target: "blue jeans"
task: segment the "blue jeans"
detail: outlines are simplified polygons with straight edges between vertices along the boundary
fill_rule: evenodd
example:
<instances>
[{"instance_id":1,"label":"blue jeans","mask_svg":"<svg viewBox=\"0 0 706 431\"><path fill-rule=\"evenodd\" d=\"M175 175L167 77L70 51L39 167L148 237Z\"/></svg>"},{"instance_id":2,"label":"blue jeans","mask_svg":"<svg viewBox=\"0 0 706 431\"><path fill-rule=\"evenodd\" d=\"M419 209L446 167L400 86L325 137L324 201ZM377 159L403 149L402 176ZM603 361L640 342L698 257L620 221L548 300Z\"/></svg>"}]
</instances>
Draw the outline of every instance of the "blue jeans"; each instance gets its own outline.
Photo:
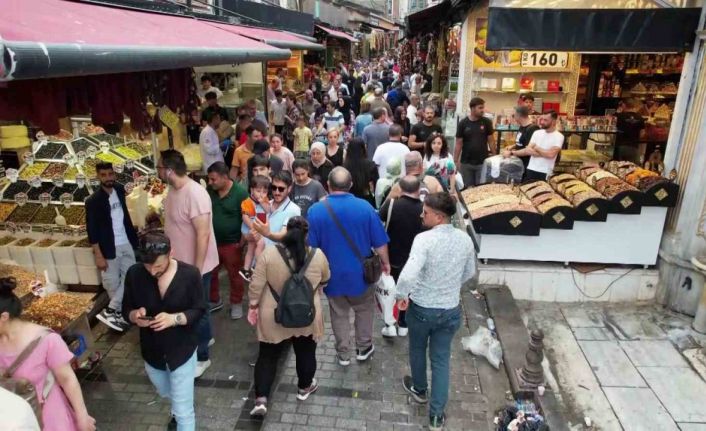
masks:
<instances>
[{"instance_id":1,"label":"blue jeans","mask_svg":"<svg viewBox=\"0 0 706 431\"><path fill-rule=\"evenodd\" d=\"M178 431L195 431L196 427L196 423L194 405L194 376L196 365L196 354L194 353L189 360L174 370L161 370L154 368L145 362L145 369L148 376L160 396L171 400L171 412L176 417Z\"/></svg>"},{"instance_id":2,"label":"blue jeans","mask_svg":"<svg viewBox=\"0 0 706 431\"><path fill-rule=\"evenodd\" d=\"M454 336L461 324L461 310L460 306L450 309L444 309L424 308L411 302L405 319L409 329L409 351L410 363L413 385L416 390L427 391L427 347L429 347L429 358L431 362L432 380L430 402L430 416L439 416L443 414L448 400L451 345Z\"/></svg>"},{"instance_id":3,"label":"blue jeans","mask_svg":"<svg viewBox=\"0 0 706 431\"><path fill-rule=\"evenodd\" d=\"M211 272L202 275L202 284L203 296L207 306L206 311L198 323L198 338L197 361L205 361L209 359L209 349L208 344L212 337L212 333L210 321L209 295L211 278Z\"/></svg>"}]
</instances>

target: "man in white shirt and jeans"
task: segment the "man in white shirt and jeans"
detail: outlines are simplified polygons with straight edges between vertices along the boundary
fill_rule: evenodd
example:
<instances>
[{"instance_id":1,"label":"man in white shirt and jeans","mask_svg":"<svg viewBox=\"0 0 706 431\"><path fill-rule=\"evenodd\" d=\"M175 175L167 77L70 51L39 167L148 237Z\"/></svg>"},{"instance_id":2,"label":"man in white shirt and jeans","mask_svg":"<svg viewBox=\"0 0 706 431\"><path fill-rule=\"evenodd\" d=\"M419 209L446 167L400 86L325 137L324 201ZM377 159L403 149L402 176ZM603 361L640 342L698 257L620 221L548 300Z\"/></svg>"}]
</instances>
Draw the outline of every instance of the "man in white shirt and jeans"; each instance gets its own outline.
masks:
<instances>
[{"instance_id":1,"label":"man in white shirt and jeans","mask_svg":"<svg viewBox=\"0 0 706 431\"><path fill-rule=\"evenodd\" d=\"M219 161L224 162L223 153L220 148L220 140L216 131L221 121L220 114L214 111L207 113L207 124L200 133L199 142L202 164L203 173L206 174L209 167L214 163Z\"/></svg>"},{"instance_id":2,"label":"man in white shirt and jeans","mask_svg":"<svg viewBox=\"0 0 706 431\"><path fill-rule=\"evenodd\" d=\"M402 128L399 124L394 124L389 127L389 142L384 143L376 148L375 152L372 159L378 167L379 178L384 178L387 172L387 168L390 161L394 159L402 160L406 154L410 152L409 148L405 144L401 143ZM405 176L405 167L403 163L401 171L401 176Z\"/></svg>"},{"instance_id":3,"label":"man in white shirt and jeans","mask_svg":"<svg viewBox=\"0 0 706 431\"><path fill-rule=\"evenodd\" d=\"M534 132L527 147L523 149L517 150L513 149L502 153L506 156L512 155L520 157L525 156L531 156L525 176L525 180L546 180L548 175L552 173L555 164L564 142L564 135L556 129L558 115L555 111L551 110L546 112L540 117L539 122L540 129Z\"/></svg>"}]
</instances>

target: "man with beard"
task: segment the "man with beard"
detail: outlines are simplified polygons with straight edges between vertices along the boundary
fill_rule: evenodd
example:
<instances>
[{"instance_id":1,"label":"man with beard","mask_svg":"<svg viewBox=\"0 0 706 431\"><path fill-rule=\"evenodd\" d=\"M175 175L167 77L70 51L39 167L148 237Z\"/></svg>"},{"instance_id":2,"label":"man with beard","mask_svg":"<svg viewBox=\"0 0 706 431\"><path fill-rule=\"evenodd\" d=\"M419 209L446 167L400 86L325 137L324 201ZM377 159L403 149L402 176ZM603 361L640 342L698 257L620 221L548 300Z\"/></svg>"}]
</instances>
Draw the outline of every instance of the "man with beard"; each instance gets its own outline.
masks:
<instances>
[{"instance_id":1,"label":"man with beard","mask_svg":"<svg viewBox=\"0 0 706 431\"><path fill-rule=\"evenodd\" d=\"M160 179L169 185L170 189L164 201L165 232L171 241L180 245L172 250L172 256L178 260L198 268L201 273L202 294L204 302L208 301L211 277L211 271L219 264L217 248L213 226L211 200L206 189L186 175L186 165L183 155L174 149L161 152L161 157L157 164L156 169ZM209 344L211 344L211 329L208 309L198 323L199 339L195 377L200 377L211 364L209 357Z\"/></svg>"},{"instance_id":2,"label":"man with beard","mask_svg":"<svg viewBox=\"0 0 706 431\"><path fill-rule=\"evenodd\" d=\"M415 124L411 129L408 144L410 150L415 150L423 152L426 140L433 133L443 134L443 132L441 127L434 122L436 113L432 106L426 106L423 111L423 121Z\"/></svg>"},{"instance_id":3,"label":"man with beard","mask_svg":"<svg viewBox=\"0 0 706 431\"><path fill-rule=\"evenodd\" d=\"M198 268L171 257L172 248L169 238L161 232L149 232L142 238L139 249L142 263L133 265L127 273L122 311L140 330L140 345L147 375L161 397L170 399L172 418L169 429L196 430L194 403L194 376L197 362L198 324L207 311L206 303L200 286L201 274Z\"/></svg>"},{"instance_id":4,"label":"man with beard","mask_svg":"<svg viewBox=\"0 0 706 431\"><path fill-rule=\"evenodd\" d=\"M137 236L126 205L125 191L122 185L115 182L115 174L111 163L103 163L96 164L96 172L101 185L85 202L86 216L86 224L89 241L92 245L96 266L101 272L102 283L110 298L110 303L96 318L114 330L122 332L131 326L124 319L121 313L125 276L128 270L135 262L133 247L137 246Z\"/></svg>"},{"instance_id":5,"label":"man with beard","mask_svg":"<svg viewBox=\"0 0 706 431\"><path fill-rule=\"evenodd\" d=\"M558 117L556 111L550 110L545 113L541 116L539 121L540 129L534 132L527 147L519 150L511 150L510 154L518 157L527 156L531 156L527 168L524 179L527 181L540 180L546 180L553 170L555 164L564 142L564 135L556 129L556 125Z\"/></svg>"}]
</instances>

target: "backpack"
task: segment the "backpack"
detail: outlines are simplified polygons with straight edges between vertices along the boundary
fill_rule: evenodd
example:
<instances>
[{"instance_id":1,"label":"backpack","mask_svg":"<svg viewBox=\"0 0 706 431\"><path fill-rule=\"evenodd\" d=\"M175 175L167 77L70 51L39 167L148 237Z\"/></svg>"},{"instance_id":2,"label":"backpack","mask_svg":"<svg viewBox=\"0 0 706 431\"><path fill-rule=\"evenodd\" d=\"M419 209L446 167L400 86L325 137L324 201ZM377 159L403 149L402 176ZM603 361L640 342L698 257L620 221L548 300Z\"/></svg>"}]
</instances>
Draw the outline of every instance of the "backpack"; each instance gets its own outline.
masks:
<instances>
[{"instance_id":1,"label":"backpack","mask_svg":"<svg viewBox=\"0 0 706 431\"><path fill-rule=\"evenodd\" d=\"M285 248L281 246L276 246L290 272L291 276L284 284L281 295L280 295L270 286L270 291L277 304L274 314L275 322L286 328L302 328L311 325L314 320L316 312L314 304L314 290L312 284L304 275L316 251L315 247L311 249L302 267L297 272L292 268Z\"/></svg>"},{"instance_id":2,"label":"backpack","mask_svg":"<svg viewBox=\"0 0 706 431\"><path fill-rule=\"evenodd\" d=\"M32 382L24 378L14 377L15 373L29 356L33 353L35 349L46 336L52 332L48 330L30 343L26 347L18 356L14 362L6 369L0 371L0 387L18 396L27 402L34 412L40 426L42 426L42 409L48 395L54 385L55 380L52 372L50 370L45 378L41 397L37 392L35 387Z\"/></svg>"}]
</instances>

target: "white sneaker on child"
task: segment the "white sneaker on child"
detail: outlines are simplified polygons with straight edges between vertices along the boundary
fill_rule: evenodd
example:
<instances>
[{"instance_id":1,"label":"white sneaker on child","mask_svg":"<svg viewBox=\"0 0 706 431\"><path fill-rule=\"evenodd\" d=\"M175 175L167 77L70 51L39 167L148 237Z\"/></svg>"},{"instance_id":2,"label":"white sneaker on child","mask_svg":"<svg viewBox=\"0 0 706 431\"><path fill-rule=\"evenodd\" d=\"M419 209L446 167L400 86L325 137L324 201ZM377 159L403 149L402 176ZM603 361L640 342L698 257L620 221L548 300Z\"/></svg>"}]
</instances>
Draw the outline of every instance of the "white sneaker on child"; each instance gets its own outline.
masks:
<instances>
[{"instance_id":1,"label":"white sneaker on child","mask_svg":"<svg viewBox=\"0 0 706 431\"><path fill-rule=\"evenodd\" d=\"M381 331L383 337L397 337L398 334L397 329L395 326L385 326Z\"/></svg>"}]
</instances>

